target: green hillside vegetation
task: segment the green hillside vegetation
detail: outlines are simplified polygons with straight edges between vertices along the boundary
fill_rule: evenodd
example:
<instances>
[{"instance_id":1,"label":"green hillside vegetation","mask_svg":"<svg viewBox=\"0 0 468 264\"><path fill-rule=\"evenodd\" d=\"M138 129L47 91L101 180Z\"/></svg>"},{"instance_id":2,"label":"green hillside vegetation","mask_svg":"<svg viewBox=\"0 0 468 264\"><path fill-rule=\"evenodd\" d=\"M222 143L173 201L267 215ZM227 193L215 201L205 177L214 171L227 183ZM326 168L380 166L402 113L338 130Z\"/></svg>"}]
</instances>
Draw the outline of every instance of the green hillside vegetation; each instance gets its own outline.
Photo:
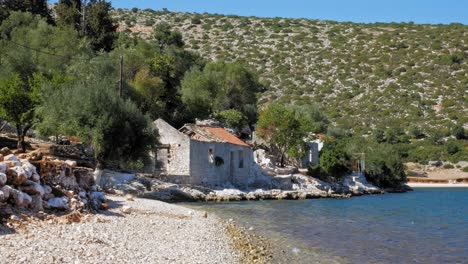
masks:
<instances>
[{"instance_id":1,"label":"green hillside vegetation","mask_svg":"<svg viewBox=\"0 0 468 264\"><path fill-rule=\"evenodd\" d=\"M375 128L402 127L408 134L410 126L419 126L424 134L429 134L436 130L444 133L455 124L468 124L468 70L468 26L460 24L442 25L419 25L411 23L369 24L346 23L301 19L264 18L182 13L164 11L116 9L113 13L123 31L131 35L148 38L154 25L167 22L173 29L181 32L188 49L196 52L206 59L216 59L226 61L241 61L255 69L268 90L260 96L259 104L275 101L282 103L307 104L318 104L338 127L348 129L357 134L371 133Z\"/></svg>"},{"instance_id":2,"label":"green hillside vegetation","mask_svg":"<svg viewBox=\"0 0 468 264\"><path fill-rule=\"evenodd\" d=\"M271 102L298 105L313 105L319 107L330 123L327 133L337 136L349 135L370 137L381 143L391 144L398 148L405 161L426 162L430 160L448 160L455 162L468 159L468 150L466 130L468 123L468 26L460 24L440 25L422 25L411 23L385 23L363 24L301 19L267 18L231 16L212 14L178 13L166 11L117 9L112 13L120 25L119 30L130 36L149 39L154 25L167 24L181 33L187 49L197 53L207 60L236 61L248 65L257 73L264 88L258 99L259 108Z\"/></svg>"}]
</instances>

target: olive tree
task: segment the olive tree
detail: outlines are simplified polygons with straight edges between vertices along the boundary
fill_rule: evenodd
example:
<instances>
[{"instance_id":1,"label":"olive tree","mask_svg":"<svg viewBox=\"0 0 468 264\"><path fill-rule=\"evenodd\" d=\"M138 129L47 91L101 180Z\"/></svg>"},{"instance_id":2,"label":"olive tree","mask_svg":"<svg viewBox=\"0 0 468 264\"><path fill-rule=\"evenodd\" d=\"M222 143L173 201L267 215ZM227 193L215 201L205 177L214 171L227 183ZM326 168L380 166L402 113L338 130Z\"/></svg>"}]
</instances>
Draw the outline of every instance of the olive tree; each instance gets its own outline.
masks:
<instances>
[{"instance_id":1,"label":"olive tree","mask_svg":"<svg viewBox=\"0 0 468 264\"><path fill-rule=\"evenodd\" d=\"M259 113L259 119L257 125L257 132L260 137L264 139L270 144L278 149L279 151L280 166L285 167L286 156L294 158L299 158L303 156L306 147L304 139L306 135L306 131L299 120L296 117L293 109L278 104L271 104Z\"/></svg>"},{"instance_id":2,"label":"olive tree","mask_svg":"<svg viewBox=\"0 0 468 264\"><path fill-rule=\"evenodd\" d=\"M51 127L46 131L53 131L57 129L66 134L76 136L93 147L96 164L96 180L99 184L101 171L108 165L117 165L133 163L144 160L157 142L157 132L152 126L149 117L143 114L132 101L123 99L118 96L114 84L108 80L99 81L84 81L76 82L70 85L66 85L56 92L59 95L45 99L42 107L46 109L50 107L60 112L59 117L55 111L42 111L43 121L52 118L60 118L62 127ZM66 101L68 104L59 104L59 101ZM58 107L63 109L56 109Z\"/></svg>"}]
</instances>

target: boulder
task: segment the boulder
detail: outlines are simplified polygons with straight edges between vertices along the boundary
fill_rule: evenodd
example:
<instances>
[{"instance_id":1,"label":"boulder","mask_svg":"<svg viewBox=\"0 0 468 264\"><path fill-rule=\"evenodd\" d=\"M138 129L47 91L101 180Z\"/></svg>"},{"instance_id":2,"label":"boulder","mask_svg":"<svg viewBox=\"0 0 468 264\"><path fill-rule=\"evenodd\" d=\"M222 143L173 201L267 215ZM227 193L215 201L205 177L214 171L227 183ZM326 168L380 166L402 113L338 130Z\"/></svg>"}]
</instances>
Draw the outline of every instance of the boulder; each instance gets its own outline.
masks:
<instances>
[{"instance_id":1,"label":"boulder","mask_svg":"<svg viewBox=\"0 0 468 264\"><path fill-rule=\"evenodd\" d=\"M21 166L21 163L19 159L13 154L10 154L4 157L4 161L9 161L15 163L15 166Z\"/></svg>"},{"instance_id":2,"label":"boulder","mask_svg":"<svg viewBox=\"0 0 468 264\"><path fill-rule=\"evenodd\" d=\"M25 162L22 162L22 167L24 171L28 177L29 178L31 178L34 173L38 173L36 171L36 167L30 163L26 160Z\"/></svg>"},{"instance_id":3,"label":"boulder","mask_svg":"<svg viewBox=\"0 0 468 264\"><path fill-rule=\"evenodd\" d=\"M18 174L17 170L13 169L18 167L13 167L15 168L9 168L6 172L7 180L7 184L8 184L16 186L22 185L27 179L27 175L24 173L22 173Z\"/></svg>"},{"instance_id":4,"label":"boulder","mask_svg":"<svg viewBox=\"0 0 468 264\"><path fill-rule=\"evenodd\" d=\"M11 190L10 188L10 196L18 207L25 206L32 202L32 197L27 194L20 191L12 188Z\"/></svg>"},{"instance_id":5,"label":"boulder","mask_svg":"<svg viewBox=\"0 0 468 264\"><path fill-rule=\"evenodd\" d=\"M2 154L4 156L10 155L12 153L10 149L7 147L3 147L5 148L0 149L0 154Z\"/></svg>"},{"instance_id":6,"label":"boulder","mask_svg":"<svg viewBox=\"0 0 468 264\"><path fill-rule=\"evenodd\" d=\"M33 181L29 180L26 180L23 185L19 187L20 190L30 195L39 195L42 197L44 196L45 192L44 188L39 184Z\"/></svg>"},{"instance_id":7,"label":"boulder","mask_svg":"<svg viewBox=\"0 0 468 264\"><path fill-rule=\"evenodd\" d=\"M36 212L45 210L44 209L43 206L43 200L41 196L39 195L33 195L31 205L30 205L32 210Z\"/></svg>"},{"instance_id":8,"label":"boulder","mask_svg":"<svg viewBox=\"0 0 468 264\"><path fill-rule=\"evenodd\" d=\"M37 183L40 183L40 175L37 173L33 173L31 177L31 180Z\"/></svg>"},{"instance_id":9,"label":"boulder","mask_svg":"<svg viewBox=\"0 0 468 264\"><path fill-rule=\"evenodd\" d=\"M68 202L68 197L64 196L62 197L52 198L47 201L48 208L49 207L55 209L62 210L66 210L70 209Z\"/></svg>"},{"instance_id":10,"label":"boulder","mask_svg":"<svg viewBox=\"0 0 468 264\"><path fill-rule=\"evenodd\" d=\"M7 181L7 177L5 173L1 172L0 173L0 186L4 186L5 185Z\"/></svg>"},{"instance_id":11,"label":"boulder","mask_svg":"<svg viewBox=\"0 0 468 264\"><path fill-rule=\"evenodd\" d=\"M4 202L7 201L10 196L12 188L10 186L6 185L2 187L0 187L1 196L0 194L0 202Z\"/></svg>"},{"instance_id":12,"label":"boulder","mask_svg":"<svg viewBox=\"0 0 468 264\"><path fill-rule=\"evenodd\" d=\"M276 189L287 190L291 190L292 188L292 175L280 175L273 177L271 183L272 181L272 187Z\"/></svg>"}]
</instances>

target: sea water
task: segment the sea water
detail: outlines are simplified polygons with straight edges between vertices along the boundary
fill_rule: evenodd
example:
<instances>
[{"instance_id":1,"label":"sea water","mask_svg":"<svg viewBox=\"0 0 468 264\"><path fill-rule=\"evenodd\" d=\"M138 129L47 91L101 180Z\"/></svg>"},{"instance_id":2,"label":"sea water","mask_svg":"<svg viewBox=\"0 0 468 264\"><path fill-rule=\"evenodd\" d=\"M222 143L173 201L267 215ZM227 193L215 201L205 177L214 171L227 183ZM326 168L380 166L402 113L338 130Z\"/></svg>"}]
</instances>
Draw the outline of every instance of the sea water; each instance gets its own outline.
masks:
<instances>
[{"instance_id":1,"label":"sea water","mask_svg":"<svg viewBox=\"0 0 468 264\"><path fill-rule=\"evenodd\" d=\"M231 219L237 223L269 239L277 250L294 257L294 262L307 263L468 263L468 188L419 188L412 192L397 194L373 195L355 197L348 199L321 199L286 201L259 201L215 203L199 203L190 205L203 210L214 212L222 218ZM273 262L283 262L285 259L277 259Z\"/></svg>"}]
</instances>

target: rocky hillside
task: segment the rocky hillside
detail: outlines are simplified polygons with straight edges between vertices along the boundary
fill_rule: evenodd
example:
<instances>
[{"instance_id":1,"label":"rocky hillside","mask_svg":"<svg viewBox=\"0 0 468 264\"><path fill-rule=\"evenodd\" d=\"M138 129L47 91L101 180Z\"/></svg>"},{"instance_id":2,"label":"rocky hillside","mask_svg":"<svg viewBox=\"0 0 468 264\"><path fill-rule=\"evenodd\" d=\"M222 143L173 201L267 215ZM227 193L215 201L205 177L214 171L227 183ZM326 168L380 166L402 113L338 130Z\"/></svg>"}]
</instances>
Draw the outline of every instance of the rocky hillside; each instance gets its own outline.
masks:
<instances>
[{"instance_id":1,"label":"rocky hillside","mask_svg":"<svg viewBox=\"0 0 468 264\"><path fill-rule=\"evenodd\" d=\"M419 25L411 23L371 24L341 23L326 21L299 19L264 18L182 13L146 10L128 10L116 9L114 15L120 26L119 30L145 38L151 38L152 26L165 21L182 33L187 47L208 59L218 59L227 61L242 60L257 71L268 90L258 99L261 104L271 101L318 104L328 115L330 119L343 128L351 128L358 133L365 133L374 127L401 126L406 128L412 125L421 126L427 131L436 127L445 129L455 123L468 126L468 26L460 24L442 25Z\"/></svg>"}]
</instances>

